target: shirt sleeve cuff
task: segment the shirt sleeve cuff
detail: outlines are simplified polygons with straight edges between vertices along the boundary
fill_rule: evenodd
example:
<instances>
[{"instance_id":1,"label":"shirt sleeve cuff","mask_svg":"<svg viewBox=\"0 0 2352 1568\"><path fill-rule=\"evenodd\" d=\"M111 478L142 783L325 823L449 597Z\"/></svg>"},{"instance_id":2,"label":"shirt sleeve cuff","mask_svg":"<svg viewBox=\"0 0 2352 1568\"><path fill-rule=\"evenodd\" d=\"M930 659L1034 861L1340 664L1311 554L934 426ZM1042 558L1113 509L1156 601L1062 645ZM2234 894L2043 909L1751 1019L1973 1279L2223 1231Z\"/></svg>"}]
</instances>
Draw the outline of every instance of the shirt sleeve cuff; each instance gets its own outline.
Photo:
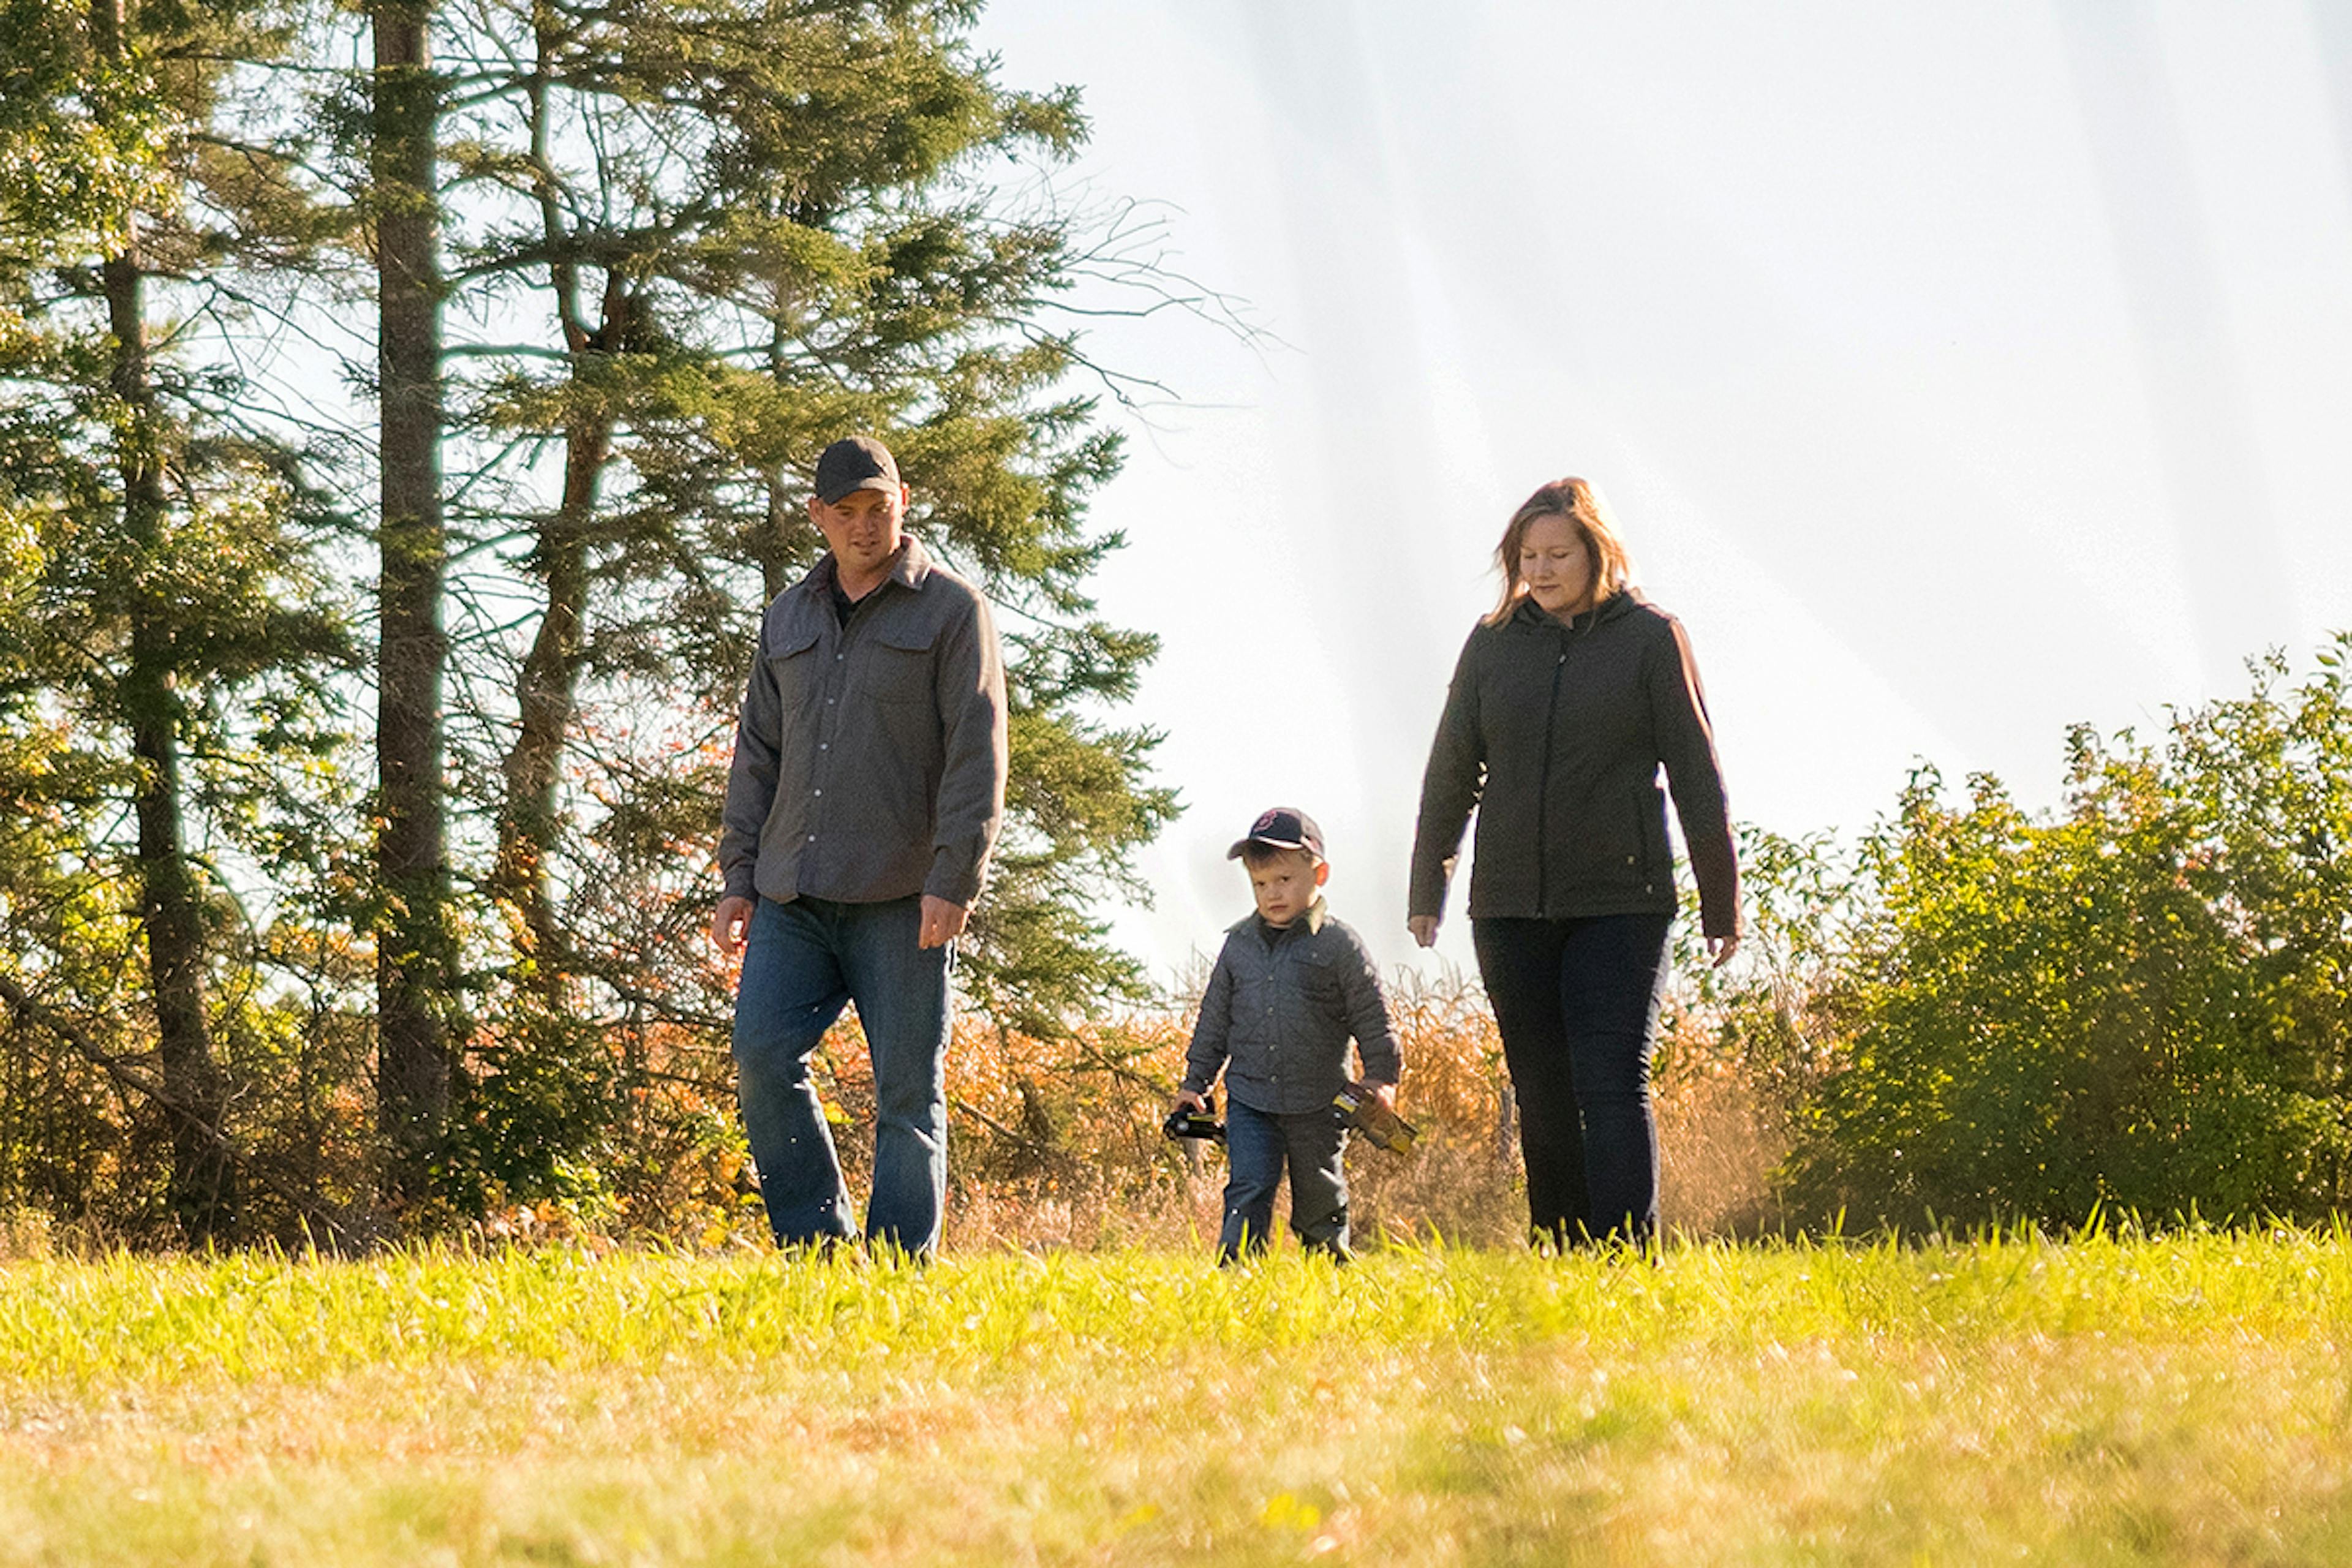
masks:
<instances>
[{"instance_id":1,"label":"shirt sleeve cuff","mask_svg":"<svg viewBox=\"0 0 2352 1568\"><path fill-rule=\"evenodd\" d=\"M982 879L977 870L962 871L936 861L923 887L924 894L940 899L962 908L970 909L980 893Z\"/></svg>"}]
</instances>

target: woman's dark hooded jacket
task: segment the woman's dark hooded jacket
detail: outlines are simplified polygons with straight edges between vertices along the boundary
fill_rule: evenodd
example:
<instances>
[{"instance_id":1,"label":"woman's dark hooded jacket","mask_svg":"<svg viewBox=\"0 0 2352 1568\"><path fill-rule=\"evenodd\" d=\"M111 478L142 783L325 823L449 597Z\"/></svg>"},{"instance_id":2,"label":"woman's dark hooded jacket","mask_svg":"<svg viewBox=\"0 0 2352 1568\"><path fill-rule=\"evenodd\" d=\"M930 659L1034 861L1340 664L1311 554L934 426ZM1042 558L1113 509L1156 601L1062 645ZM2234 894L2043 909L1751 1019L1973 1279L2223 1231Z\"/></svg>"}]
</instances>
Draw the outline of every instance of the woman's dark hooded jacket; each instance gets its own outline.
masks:
<instances>
[{"instance_id":1,"label":"woman's dark hooded jacket","mask_svg":"<svg viewBox=\"0 0 2352 1568\"><path fill-rule=\"evenodd\" d=\"M1699 677L1680 622L1626 589L1564 625L1525 599L1498 625L1479 624L1468 639L1454 672L1424 777L1411 879L1409 914L1440 916L1465 823L1475 807L1477 823L1468 907L1471 917L1568 918L1614 913L1673 913L1677 903L1658 771L1663 763L1700 894L1704 934L1725 937L1738 931L1738 878L1731 829Z\"/></svg>"}]
</instances>

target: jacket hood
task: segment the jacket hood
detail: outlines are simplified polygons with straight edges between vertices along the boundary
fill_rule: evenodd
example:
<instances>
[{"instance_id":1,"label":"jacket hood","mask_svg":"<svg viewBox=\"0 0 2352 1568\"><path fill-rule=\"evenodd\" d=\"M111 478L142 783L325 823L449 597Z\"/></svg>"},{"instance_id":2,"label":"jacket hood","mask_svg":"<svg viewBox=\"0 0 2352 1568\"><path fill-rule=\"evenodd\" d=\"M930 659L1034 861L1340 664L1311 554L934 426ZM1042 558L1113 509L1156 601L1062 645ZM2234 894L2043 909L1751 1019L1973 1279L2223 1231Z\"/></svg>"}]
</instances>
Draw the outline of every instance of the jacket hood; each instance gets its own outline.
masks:
<instances>
[{"instance_id":1,"label":"jacket hood","mask_svg":"<svg viewBox=\"0 0 2352 1568\"><path fill-rule=\"evenodd\" d=\"M1630 586L1615 593L1591 610L1564 624L1567 630L1580 633L1599 625L1616 620L1648 604L1638 589ZM1507 624L1538 627L1558 627L1564 625L1536 604L1531 597L1521 597Z\"/></svg>"}]
</instances>

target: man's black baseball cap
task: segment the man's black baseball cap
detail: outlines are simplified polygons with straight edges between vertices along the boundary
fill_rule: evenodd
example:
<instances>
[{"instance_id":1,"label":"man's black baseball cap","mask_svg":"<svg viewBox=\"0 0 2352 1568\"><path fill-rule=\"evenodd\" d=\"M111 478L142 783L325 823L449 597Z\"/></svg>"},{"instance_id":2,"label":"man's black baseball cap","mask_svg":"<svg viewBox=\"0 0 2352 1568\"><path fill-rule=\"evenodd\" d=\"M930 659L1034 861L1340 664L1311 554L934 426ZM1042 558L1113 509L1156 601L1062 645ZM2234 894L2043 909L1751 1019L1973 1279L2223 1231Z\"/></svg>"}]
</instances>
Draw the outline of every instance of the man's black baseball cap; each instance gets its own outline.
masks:
<instances>
[{"instance_id":1,"label":"man's black baseball cap","mask_svg":"<svg viewBox=\"0 0 2352 1568\"><path fill-rule=\"evenodd\" d=\"M854 490L868 489L896 495L903 487L892 455L880 440L865 435L836 440L823 452L816 465L814 479L815 492L820 501L831 506Z\"/></svg>"},{"instance_id":2,"label":"man's black baseball cap","mask_svg":"<svg viewBox=\"0 0 2352 1568\"><path fill-rule=\"evenodd\" d=\"M1262 813L1254 822L1247 836L1234 843L1228 850L1228 858L1239 858L1252 843L1277 849L1306 849L1318 860L1325 859L1322 837L1314 820L1297 808L1277 806Z\"/></svg>"}]
</instances>

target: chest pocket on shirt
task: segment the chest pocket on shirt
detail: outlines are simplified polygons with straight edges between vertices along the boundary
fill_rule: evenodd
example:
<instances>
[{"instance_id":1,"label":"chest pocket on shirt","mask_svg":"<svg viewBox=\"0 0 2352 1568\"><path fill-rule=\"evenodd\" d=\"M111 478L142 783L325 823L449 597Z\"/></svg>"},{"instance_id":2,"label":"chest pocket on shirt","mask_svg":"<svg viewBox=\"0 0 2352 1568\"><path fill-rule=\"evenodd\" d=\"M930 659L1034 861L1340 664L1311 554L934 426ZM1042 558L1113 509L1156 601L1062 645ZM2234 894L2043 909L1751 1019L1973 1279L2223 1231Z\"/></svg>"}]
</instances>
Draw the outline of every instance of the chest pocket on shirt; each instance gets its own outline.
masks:
<instances>
[{"instance_id":1,"label":"chest pocket on shirt","mask_svg":"<svg viewBox=\"0 0 2352 1568\"><path fill-rule=\"evenodd\" d=\"M1294 956L1296 984L1300 993L1318 1014L1335 1015L1343 1005L1344 998L1340 977L1329 953L1320 949L1309 949Z\"/></svg>"},{"instance_id":2,"label":"chest pocket on shirt","mask_svg":"<svg viewBox=\"0 0 2352 1568\"><path fill-rule=\"evenodd\" d=\"M766 657L767 668L778 691L782 711L791 713L813 697L819 682L818 663L814 651L817 638L814 630L782 639L779 646L770 647Z\"/></svg>"},{"instance_id":3,"label":"chest pocket on shirt","mask_svg":"<svg viewBox=\"0 0 2352 1568\"><path fill-rule=\"evenodd\" d=\"M1253 954L1233 966L1234 987L1233 1014L1235 1020L1256 1020L1268 1014L1277 998L1274 963L1263 954Z\"/></svg>"},{"instance_id":4,"label":"chest pocket on shirt","mask_svg":"<svg viewBox=\"0 0 2352 1568\"><path fill-rule=\"evenodd\" d=\"M866 691L875 700L891 703L926 703L931 701L933 687L931 645L936 637L915 627L876 628L865 660Z\"/></svg>"}]
</instances>

